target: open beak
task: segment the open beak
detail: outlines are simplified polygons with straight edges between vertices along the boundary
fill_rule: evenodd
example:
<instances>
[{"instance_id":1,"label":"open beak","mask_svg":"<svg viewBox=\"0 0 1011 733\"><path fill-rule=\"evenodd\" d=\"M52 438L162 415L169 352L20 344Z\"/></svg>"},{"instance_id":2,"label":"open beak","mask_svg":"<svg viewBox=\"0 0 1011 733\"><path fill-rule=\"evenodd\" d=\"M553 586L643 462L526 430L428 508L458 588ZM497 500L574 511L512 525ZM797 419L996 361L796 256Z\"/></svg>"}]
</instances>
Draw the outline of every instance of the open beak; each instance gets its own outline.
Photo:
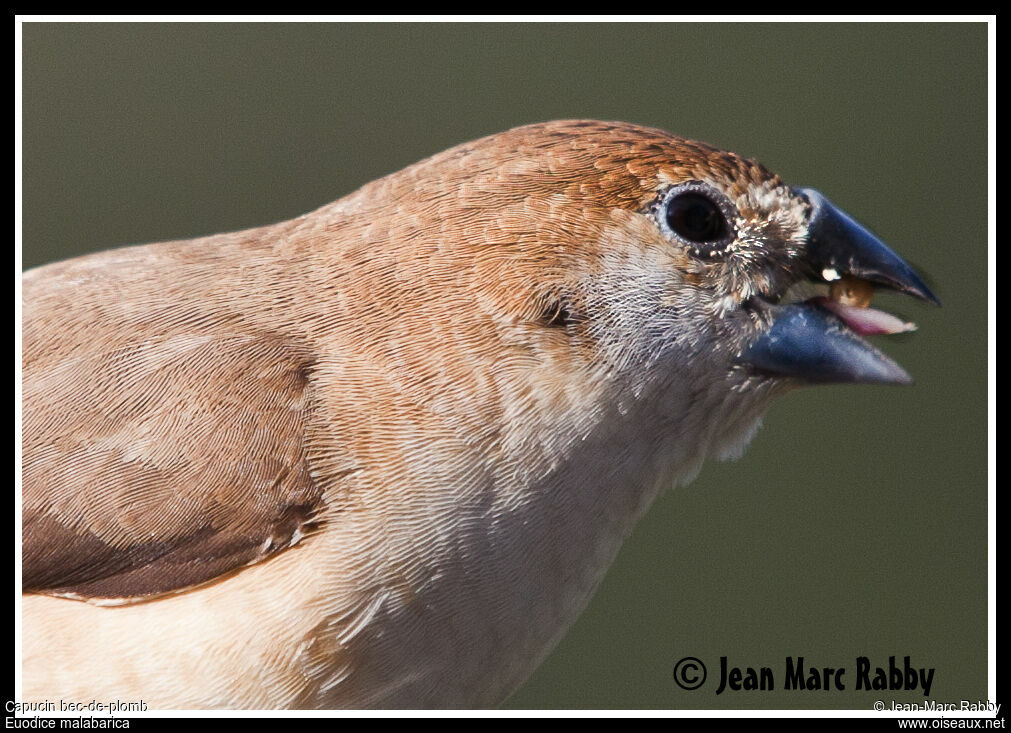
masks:
<instances>
[{"instance_id":1,"label":"open beak","mask_svg":"<svg viewBox=\"0 0 1011 733\"><path fill-rule=\"evenodd\" d=\"M861 335L911 330L912 326L880 311L831 299L818 298L801 303L771 307L771 323L752 340L740 354L739 360L759 372L794 378L811 383L855 383L910 384L913 380L902 367L864 340ZM874 287L891 289L940 305L939 301L913 269L869 231L811 188L799 191L810 201L812 209L804 258L809 267L826 283L857 282L869 292Z\"/></svg>"}]
</instances>

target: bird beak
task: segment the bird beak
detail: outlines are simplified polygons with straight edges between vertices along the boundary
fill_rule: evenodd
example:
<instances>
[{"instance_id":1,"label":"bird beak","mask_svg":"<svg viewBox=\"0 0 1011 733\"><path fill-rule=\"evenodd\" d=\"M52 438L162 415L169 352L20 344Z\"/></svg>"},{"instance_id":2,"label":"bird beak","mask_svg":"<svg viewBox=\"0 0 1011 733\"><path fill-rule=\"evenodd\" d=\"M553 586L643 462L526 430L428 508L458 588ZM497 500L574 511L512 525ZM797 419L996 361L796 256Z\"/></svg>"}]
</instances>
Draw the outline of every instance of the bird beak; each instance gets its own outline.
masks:
<instances>
[{"instance_id":1,"label":"bird beak","mask_svg":"<svg viewBox=\"0 0 1011 733\"><path fill-rule=\"evenodd\" d=\"M888 314L870 309L865 311L870 318L862 318L860 309L840 305L823 298L782 306L770 306L771 324L747 345L738 359L759 372L794 378L811 383L853 383L912 384L912 379L902 367L863 339L858 333L889 333L908 329L886 328L875 330L864 325L868 320L889 323L899 321ZM808 199L812 207L808 228L808 239L804 257L808 266L824 280L830 282L844 278L852 278L910 295L940 305L939 301L913 269L867 229L832 204L816 190L802 188L799 192Z\"/></svg>"},{"instance_id":2,"label":"bird beak","mask_svg":"<svg viewBox=\"0 0 1011 733\"><path fill-rule=\"evenodd\" d=\"M807 261L817 272L834 271L839 274L856 277L941 305L938 299L911 267L867 229L831 203L819 191L801 188L800 193L810 201L812 209L808 227Z\"/></svg>"}]
</instances>

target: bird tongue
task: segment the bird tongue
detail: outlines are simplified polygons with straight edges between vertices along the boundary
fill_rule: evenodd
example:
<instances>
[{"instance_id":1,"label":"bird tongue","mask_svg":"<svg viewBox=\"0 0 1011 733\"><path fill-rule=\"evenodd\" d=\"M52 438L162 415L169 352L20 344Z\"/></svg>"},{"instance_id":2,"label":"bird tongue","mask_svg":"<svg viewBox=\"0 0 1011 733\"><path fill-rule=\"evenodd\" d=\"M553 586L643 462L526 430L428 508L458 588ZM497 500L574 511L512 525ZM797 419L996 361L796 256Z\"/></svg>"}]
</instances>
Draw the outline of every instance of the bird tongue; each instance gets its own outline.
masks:
<instances>
[{"instance_id":1,"label":"bird tongue","mask_svg":"<svg viewBox=\"0 0 1011 733\"><path fill-rule=\"evenodd\" d=\"M829 310L842 320L851 330L862 336L902 333L916 330L915 324L904 321L886 312L872 308L849 305L829 298L820 297L809 300Z\"/></svg>"}]
</instances>

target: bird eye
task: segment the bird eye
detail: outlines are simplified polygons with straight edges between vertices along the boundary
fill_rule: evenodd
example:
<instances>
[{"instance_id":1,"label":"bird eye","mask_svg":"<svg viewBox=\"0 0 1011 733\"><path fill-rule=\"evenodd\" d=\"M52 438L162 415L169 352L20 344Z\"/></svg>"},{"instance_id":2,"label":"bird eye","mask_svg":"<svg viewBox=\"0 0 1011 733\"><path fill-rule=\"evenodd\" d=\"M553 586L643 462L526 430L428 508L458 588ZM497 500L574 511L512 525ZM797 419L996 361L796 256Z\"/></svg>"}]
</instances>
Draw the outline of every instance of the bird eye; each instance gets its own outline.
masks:
<instances>
[{"instance_id":1,"label":"bird eye","mask_svg":"<svg viewBox=\"0 0 1011 733\"><path fill-rule=\"evenodd\" d=\"M702 243L721 239L725 235L726 227L722 213L716 205L702 194L694 193L685 193L673 198L668 204L666 212L667 223L676 234L688 241Z\"/></svg>"},{"instance_id":2,"label":"bird eye","mask_svg":"<svg viewBox=\"0 0 1011 733\"><path fill-rule=\"evenodd\" d=\"M712 257L724 253L733 240L733 233L731 223L732 205L720 194L702 182L694 181L670 189L662 199L661 210L657 212L666 229L685 245L692 254L703 257Z\"/></svg>"}]
</instances>

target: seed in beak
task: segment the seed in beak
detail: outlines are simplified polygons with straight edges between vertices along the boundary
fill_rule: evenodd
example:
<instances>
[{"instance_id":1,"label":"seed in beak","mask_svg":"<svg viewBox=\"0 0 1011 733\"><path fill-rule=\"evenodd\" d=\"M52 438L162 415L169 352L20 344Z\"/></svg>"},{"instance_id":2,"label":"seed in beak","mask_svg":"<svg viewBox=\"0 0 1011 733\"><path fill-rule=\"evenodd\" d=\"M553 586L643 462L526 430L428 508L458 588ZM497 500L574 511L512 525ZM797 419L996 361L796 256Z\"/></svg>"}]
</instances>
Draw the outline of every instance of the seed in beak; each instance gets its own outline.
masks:
<instances>
[{"instance_id":1,"label":"seed in beak","mask_svg":"<svg viewBox=\"0 0 1011 733\"><path fill-rule=\"evenodd\" d=\"M868 281L858 278L845 276L831 283L829 291L829 298L834 301L850 307L867 308L873 299L873 285Z\"/></svg>"}]
</instances>

